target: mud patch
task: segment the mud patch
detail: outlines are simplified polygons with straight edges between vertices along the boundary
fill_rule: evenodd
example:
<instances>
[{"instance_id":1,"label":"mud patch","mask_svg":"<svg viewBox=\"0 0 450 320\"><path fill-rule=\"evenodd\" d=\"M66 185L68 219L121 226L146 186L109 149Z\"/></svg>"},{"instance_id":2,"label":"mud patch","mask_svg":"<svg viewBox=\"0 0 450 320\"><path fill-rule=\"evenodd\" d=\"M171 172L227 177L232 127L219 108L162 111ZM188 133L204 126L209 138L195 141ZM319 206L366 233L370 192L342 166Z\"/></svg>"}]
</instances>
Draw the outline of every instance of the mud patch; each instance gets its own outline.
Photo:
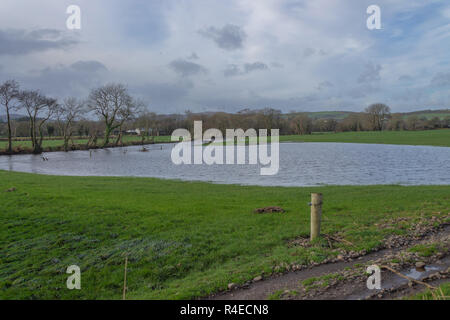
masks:
<instances>
[{"instance_id":1,"label":"mud patch","mask_svg":"<svg viewBox=\"0 0 450 320\"><path fill-rule=\"evenodd\" d=\"M207 299L215 299L229 300L240 299L266 299L270 298L283 299L378 299L394 297L399 288L405 287L411 290L423 290L424 288L401 278L385 270L381 271L385 287L375 292L368 290L366 285L367 277L366 270L367 266L375 264L380 266L387 265L406 274L410 273L412 268L419 262L425 263L425 272L420 275L423 281L446 281L449 271L450 258L445 258L449 255L450 247L450 226L445 223L436 227L429 225L425 228L414 228L402 243L408 243L409 246L389 247L366 254L350 251L346 255L321 264L305 266L298 266L298 270L282 274L274 273L263 281L245 283L245 288L234 288L234 290L218 294ZM426 257L422 256L420 251L416 252L411 251L411 246L423 245L428 246L437 244L439 249L430 256ZM293 245L309 245L306 237L301 237L289 242ZM420 230L420 234L415 233L414 230ZM437 267L440 270L432 270Z\"/></svg>"},{"instance_id":2,"label":"mud patch","mask_svg":"<svg viewBox=\"0 0 450 320\"><path fill-rule=\"evenodd\" d=\"M269 206L271 207L258 208L254 210L254 213L260 214L269 213L284 213L285 211L283 208L275 206Z\"/></svg>"}]
</instances>

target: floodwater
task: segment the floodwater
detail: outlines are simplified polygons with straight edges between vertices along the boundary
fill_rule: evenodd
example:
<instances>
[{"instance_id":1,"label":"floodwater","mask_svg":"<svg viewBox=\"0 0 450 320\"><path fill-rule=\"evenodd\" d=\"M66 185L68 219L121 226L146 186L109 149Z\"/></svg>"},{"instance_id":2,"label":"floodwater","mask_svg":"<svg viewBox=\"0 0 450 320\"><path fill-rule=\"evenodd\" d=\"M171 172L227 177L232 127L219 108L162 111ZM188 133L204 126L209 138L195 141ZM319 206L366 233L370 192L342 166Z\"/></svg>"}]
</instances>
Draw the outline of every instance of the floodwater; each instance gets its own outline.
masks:
<instances>
[{"instance_id":1,"label":"floodwater","mask_svg":"<svg viewBox=\"0 0 450 320\"><path fill-rule=\"evenodd\" d=\"M278 173L272 176L260 176L261 165L246 164L242 165L173 164L171 158L173 144L147 145L148 152L142 152L140 146L87 151L55 152L45 154L49 161L44 161L40 155L0 156L0 169L43 174L81 176L118 176L151 177L187 180L208 181L217 183L274 186L358 185L390 184L413 185L450 185L450 148L442 147L370 144L331 143L280 143L280 165ZM202 148L200 145L193 148Z\"/></svg>"}]
</instances>

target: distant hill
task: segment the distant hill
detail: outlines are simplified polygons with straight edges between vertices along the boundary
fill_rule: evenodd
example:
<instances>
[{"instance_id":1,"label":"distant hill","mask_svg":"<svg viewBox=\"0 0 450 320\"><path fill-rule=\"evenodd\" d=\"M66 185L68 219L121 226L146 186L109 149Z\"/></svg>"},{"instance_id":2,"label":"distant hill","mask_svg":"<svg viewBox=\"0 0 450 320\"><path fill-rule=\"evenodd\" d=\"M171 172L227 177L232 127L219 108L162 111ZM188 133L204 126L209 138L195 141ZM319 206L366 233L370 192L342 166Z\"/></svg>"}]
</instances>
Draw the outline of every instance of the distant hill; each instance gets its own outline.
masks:
<instances>
[{"instance_id":1,"label":"distant hill","mask_svg":"<svg viewBox=\"0 0 450 320\"><path fill-rule=\"evenodd\" d=\"M416 116L419 118L425 118L428 120L438 116L441 120L447 118L445 117L450 117L450 109L443 109L439 110L424 110L412 112L400 113L392 113L398 115L404 118L408 118L410 116ZM342 120L346 118L352 114L358 114L359 112L335 111L322 111L320 112L300 112L297 114L307 114L310 118L315 119L327 119Z\"/></svg>"},{"instance_id":2,"label":"distant hill","mask_svg":"<svg viewBox=\"0 0 450 320\"><path fill-rule=\"evenodd\" d=\"M346 118L350 115L353 114L357 114L358 112L337 111L323 111L319 112L305 112L293 113L296 114L307 114L310 118L315 120L320 119L327 119L342 120Z\"/></svg>"},{"instance_id":3,"label":"distant hill","mask_svg":"<svg viewBox=\"0 0 450 320\"><path fill-rule=\"evenodd\" d=\"M10 118L13 120L17 120L25 117L25 115L14 114L10 114ZM7 120L7 115L5 114L0 114L0 122L6 122Z\"/></svg>"},{"instance_id":4,"label":"distant hill","mask_svg":"<svg viewBox=\"0 0 450 320\"><path fill-rule=\"evenodd\" d=\"M361 112L341 111L320 111L316 112L297 112L283 113L282 116L290 116L298 114L307 114L310 118L315 120L320 119L327 119L342 120L353 114L357 114ZM405 119L411 116L416 116L419 118L425 118L428 120L438 116L441 120L447 118L445 117L450 117L450 109L441 109L439 110L423 110L411 112L395 113L391 113L394 115L399 116ZM186 119L186 113L180 114L159 114L158 116L162 118L174 116L178 116L182 119ZM25 115L15 114L11 114L11 119L16 120L27 117ZM197 113L192 113L192 115L210 115L218 113L216 112L201 112ZM246 109L239 112L237 114L247 113L251 113L261 111L259 110L254 110ZM0 122L6 122L7 119L5 114L0 114ZM228 113L222 112L224 114Z\"/></svg>"},{"instance_id":5,"label":"distant hill","mask_svg":"<svg viewBox=\"0 0 450 320\"><path fill-rule=\"evenodd\" d=\"M327 119L342 120L346 118L351 115L359 114L362 112L342 111L328 111L308 112L296 112L282 113L281 116L287 118L285 117L296 115L305 114L309 117L314 120L321 119ZM416 116L419 118L425 118L428 120L438 116L442 120L450 116L450 109L441 109L439 110L423 110L411 112L407 112L399 113L393 112L392 114L406 119L410 116ZM236 113L239 114L248 114L257 113L263 110L251 109L244 109ZM220 112L198 112L199 113L191 113L191 115L204 115L206 116L215 114ZM185 113L176 115L183 119L187 118ZM167 114L158 116L162 117L166 117L175 116L175 114ZM220 113L227 114L232 114L230 113L222 112Z\"/></svg>"},{"instance_id":6,"label":"distant hill","mask_svg":"<svg viewBox=\"0 0 450 320\"><path fill-rule=\"evenodd\" d=\"M450 117L450 109L444 109L440 110L428 110L420 111L405 113L399 113L405 118L406 118L410 116L416 116L420 118L421 118L425 117L427 120L431 119L435 117L439 117L441 120L447 117Z\"/></svg>"}]
</instances>

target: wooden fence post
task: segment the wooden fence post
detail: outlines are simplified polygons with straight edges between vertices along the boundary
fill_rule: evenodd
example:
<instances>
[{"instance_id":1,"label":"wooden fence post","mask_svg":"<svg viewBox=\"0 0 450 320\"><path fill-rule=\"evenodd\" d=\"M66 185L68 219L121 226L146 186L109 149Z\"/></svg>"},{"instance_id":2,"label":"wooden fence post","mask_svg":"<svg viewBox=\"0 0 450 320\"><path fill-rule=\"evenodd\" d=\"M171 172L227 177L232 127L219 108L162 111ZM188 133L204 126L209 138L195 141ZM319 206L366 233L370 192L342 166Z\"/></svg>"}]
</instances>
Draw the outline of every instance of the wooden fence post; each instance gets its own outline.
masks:
<instances>
[{"instance_id":1,"label":"wooden fence post","mask_svg":"<svg viewBox=\"0 0 450 320\"><path fill-rule=\"evenodd\" d=\"M321 193L312 193L311 196L311 227L310 240L312 241L319 237L320 235L320 230L322 211L322 198L323 198Z\"/></svg>"}]
</instances>

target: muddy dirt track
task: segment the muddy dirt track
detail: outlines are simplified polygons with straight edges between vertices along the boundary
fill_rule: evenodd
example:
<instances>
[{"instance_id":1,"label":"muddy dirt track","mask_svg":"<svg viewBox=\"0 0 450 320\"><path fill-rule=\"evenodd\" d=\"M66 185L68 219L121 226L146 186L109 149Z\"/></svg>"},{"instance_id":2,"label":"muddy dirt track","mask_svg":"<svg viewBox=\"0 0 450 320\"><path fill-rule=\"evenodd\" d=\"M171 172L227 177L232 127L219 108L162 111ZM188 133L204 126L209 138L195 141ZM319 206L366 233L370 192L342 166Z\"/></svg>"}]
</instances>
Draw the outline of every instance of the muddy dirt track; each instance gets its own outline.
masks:
<instances>
[{"instance_id":1,"label":"muddy dirt track","mask_svg":"<svg viewBox=\"0 0 450 320\"><path fill-rule=\"evenodd\" d=\"M386 269L381 268L381 289L369 290L366 283L367 279L366 268L370 265L387 266L415 280L421 280L432 286L437 286L442 283L450 281L450 225L446 223L428 231L419 237L411 239L399 239L400 245L374 252L355 258L351 258L344 261L329 263L283 274L276 274L266 279L251 282L244 286L209 297L206 299L223 300L280 299L337 299L341 300L376 299L396 299L423 291L427 288L423 285L403 278ZM410 248L418 245L439 245L440 250L432 255L424 257L419 254L411 252Z\"/></svg>"}]
</instances>

